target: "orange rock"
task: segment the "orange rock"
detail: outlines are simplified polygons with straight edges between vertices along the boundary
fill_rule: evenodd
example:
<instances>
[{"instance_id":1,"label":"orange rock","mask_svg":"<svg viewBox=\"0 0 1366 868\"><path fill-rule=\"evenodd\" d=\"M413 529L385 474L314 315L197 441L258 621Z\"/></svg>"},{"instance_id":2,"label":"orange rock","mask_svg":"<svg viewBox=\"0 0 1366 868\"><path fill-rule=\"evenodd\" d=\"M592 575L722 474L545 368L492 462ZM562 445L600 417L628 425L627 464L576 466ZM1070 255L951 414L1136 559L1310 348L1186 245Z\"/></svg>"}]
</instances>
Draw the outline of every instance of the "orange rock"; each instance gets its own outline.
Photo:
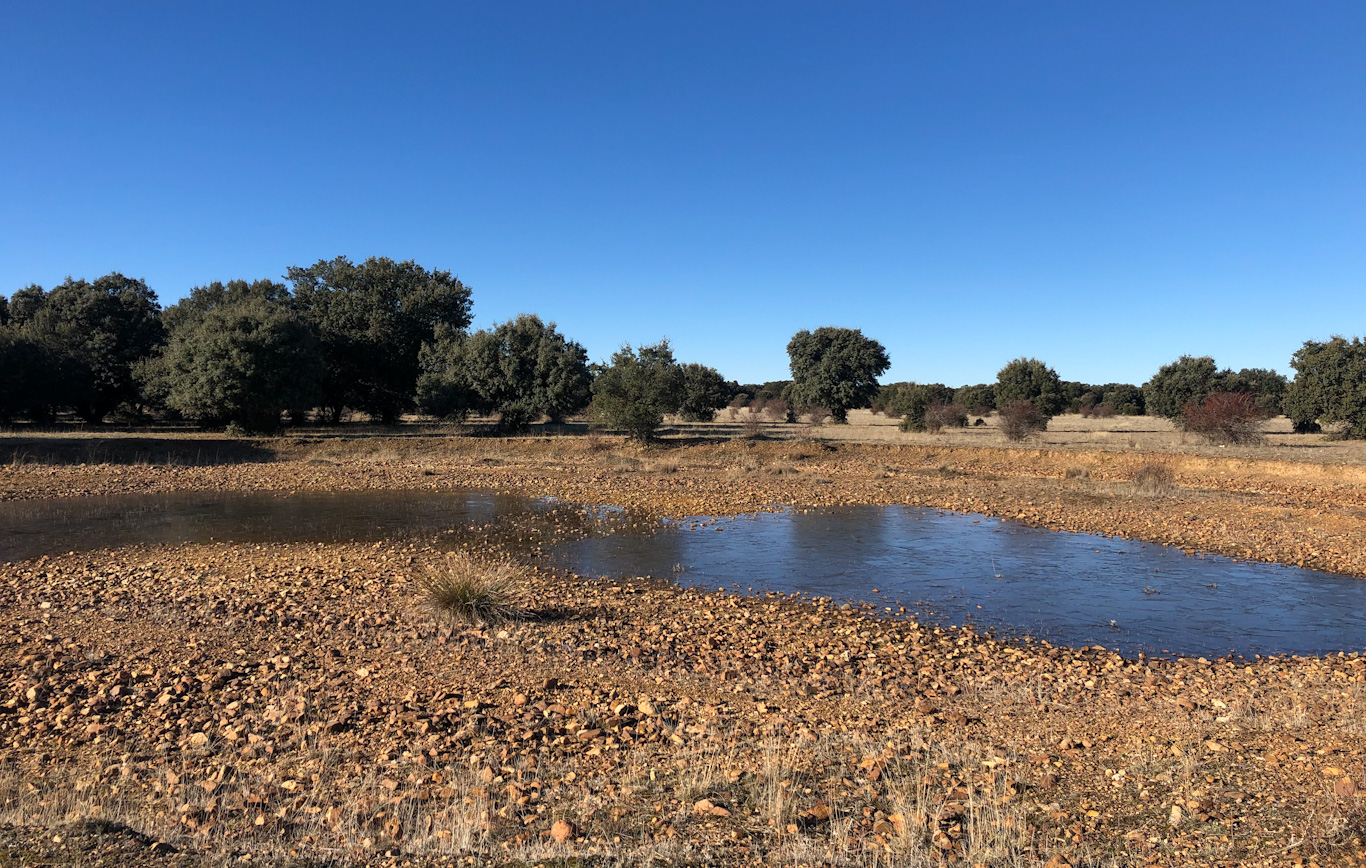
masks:
<instances>
[{"instance_id":1,"label":"orange rock","mask_svg":"<svg viewBox=\"0 0 1366 868\"><path fill-rule=\"evenodd\" d=\"M551 838L558 843L563 843L573 838L576 834L575 826L570 822L563 819L559 819L554 822L550 831Z\"/></svg>"}]
</instances>

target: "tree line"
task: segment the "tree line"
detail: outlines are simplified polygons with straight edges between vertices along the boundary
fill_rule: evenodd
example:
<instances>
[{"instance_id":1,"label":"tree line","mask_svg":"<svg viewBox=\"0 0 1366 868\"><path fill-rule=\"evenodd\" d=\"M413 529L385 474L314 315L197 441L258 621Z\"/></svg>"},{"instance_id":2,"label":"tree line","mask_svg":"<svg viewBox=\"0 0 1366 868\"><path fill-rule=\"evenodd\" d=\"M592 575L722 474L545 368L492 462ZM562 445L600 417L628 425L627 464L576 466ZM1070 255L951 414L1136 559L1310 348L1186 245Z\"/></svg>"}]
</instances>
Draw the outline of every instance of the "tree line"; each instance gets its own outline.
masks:
<instances>
[{"instance_id":1,"label":"tree line","mask_svg":"<svg viewBox=\"0 0 1366 868\"><path fill-rule=\"evenodd\" d=\"M937 430L997 411L1007 436L1029 436L1065 410L1095 416L1144 414L1169 418L1191 430L1236 441L1256 420L1283 413L1303 432L1333 424L1343 436L1366 437L1366 346L1360 338L1306 342L1291 360L1294 381L1267 369L1220 370L1212 358L1184 356L1162 367L1145 384L1067 382L1042 360L1021 357L1004 365L994 382L951 387L936 383L878 383L891 364L885 347L856 329L827 327L797 332L787 346L791 380L739 385L702 363L678 363L668 342L618 350L607 363L590 364L585 348L531 313L471 333L471 290L449 272L376 257L357 264L340 257L286 270L285 279L217 282L193 288L185 299L163 309L144 281L113 272L90 282L70 278L50 290L32 285L0 299L0 423L20 419L47 425L69 411L89 424L157 418L193 420L203 426L262 433L308 420L336 424L352 412L389 425L412 409L447 421L493 415L501 432L521 431L542 418L557 421L588 411L601 423L644 440L653 436L667 415L709 422L722 407L747 407L794 421L802 414L843 423L852 409L867 408L901 418L904 430Z\"/></svg>"}]
</instances>

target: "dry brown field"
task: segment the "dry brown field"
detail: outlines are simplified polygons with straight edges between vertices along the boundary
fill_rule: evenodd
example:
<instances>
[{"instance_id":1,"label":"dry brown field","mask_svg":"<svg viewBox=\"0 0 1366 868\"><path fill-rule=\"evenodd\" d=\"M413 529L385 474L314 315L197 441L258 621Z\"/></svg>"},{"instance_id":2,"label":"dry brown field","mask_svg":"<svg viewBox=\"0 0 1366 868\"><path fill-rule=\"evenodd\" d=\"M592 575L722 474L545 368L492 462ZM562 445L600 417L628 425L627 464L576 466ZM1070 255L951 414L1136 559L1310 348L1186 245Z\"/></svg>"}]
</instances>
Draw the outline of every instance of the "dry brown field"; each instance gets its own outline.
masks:
<instances>
[{"instance_id":1,"label":"dry brown field","mask_svg":"<svg viewBox=\"0 0 1366 868\"><path fill-rule=\"evenodd\" d=\"M1064 648L918 624L871 605L843 607L812 598L696 592L653 580L610 582L523 567L518 619L489 628L449 625L425 606L419 578L453 556L430 547L399 543L139 546L0 564L0 865L424 864L879 865L1366 865L1366 656L1237 660L1126 658L1101 648ZM1042 527L1122 535L1203 552L1297 564L1366 577L1366 456L1362 445L1269 429L1265 446L1220 449L1191 442L1153 419L1057 420L1038 442L1011 448L990 425L941 435L903 435L892 421L858 413L849 427L765 424L757 441L726 415L711 426L675 426L663 443L647 448L607 436L453 437L434 426L311 432L258 441L143 432L0 437L0 499L189 490L485 489L628 507L633 520L839 504L908 504L999 515ZM582 530L571 510L552 522L466 529L460 547L480 558L508 557ZM1170 475L1164 485L1138 484L1153 464Z\"/></svg>"}]
</instances>

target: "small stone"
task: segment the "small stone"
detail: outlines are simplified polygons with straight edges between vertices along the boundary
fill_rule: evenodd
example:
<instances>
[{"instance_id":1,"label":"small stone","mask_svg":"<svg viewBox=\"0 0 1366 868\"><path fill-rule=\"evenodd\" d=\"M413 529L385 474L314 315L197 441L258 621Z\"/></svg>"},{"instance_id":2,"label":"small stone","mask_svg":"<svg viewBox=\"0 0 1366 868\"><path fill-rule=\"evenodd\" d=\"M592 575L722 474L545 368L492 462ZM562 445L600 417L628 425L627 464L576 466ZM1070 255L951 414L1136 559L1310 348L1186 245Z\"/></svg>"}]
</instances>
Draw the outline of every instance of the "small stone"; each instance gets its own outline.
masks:
<instances>
[{"instance_id":1,"label":"small stone","mask_svg":"<svg viewBox=\"0 0 1366 868\"><path fill-rule=\"evenodd\" d=\"M1354 796L1359 789L1351 777L1344 776L1338 779L1334 783L1334 793L1337 797L1344 798L1348 798Z\"/></svg>"},{"instance_id":2,"label":"small stone","mask_svg":"<svg viewBox=\"0 0 1366 868\"><path fill-rule=\"evenodd\" d=\"M563 843L569 840L575 836L576 830L573 824L566 820L561 819L555 821L551 828L550 833L552 839L558 843Z\"/></svg>"}]
</instances>

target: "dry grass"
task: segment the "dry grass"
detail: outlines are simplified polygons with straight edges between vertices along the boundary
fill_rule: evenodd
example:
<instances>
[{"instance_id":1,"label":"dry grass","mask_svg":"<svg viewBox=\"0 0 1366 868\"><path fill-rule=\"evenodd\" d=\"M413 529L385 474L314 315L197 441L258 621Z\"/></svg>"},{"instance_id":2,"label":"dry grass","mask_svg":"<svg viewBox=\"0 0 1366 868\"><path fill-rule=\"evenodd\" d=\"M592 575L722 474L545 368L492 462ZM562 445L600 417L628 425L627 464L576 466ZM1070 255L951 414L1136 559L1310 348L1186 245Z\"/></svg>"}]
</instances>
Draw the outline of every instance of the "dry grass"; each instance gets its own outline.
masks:
<instances>
[{"instance_id":1,"label":"dry grass","mask_svg":"<svg viewBox=\"0 0 1366 868\"><path fill-rule=\"evenodd\" d=\"M1146 497L1171 495L1175 489L1175 473L1170 463L1157 460L1143 462L1134 472L1131 488L1133 494Z\"/></svg>"},{"instance_id":2,"label":"dry grass","mask_svg":"<svg viewBox=\"0 0 1366 868\"><path fill-rule=\"evenodd\" d=\"M516 600L526 584L524 575L520 568L510 562L482 560L466 553L458 553L440 567L429 567L417 577L416 581L426 604L437 616L456 624L490 625L510 621L517 613Z\"/></svg>"}]
</instances>

